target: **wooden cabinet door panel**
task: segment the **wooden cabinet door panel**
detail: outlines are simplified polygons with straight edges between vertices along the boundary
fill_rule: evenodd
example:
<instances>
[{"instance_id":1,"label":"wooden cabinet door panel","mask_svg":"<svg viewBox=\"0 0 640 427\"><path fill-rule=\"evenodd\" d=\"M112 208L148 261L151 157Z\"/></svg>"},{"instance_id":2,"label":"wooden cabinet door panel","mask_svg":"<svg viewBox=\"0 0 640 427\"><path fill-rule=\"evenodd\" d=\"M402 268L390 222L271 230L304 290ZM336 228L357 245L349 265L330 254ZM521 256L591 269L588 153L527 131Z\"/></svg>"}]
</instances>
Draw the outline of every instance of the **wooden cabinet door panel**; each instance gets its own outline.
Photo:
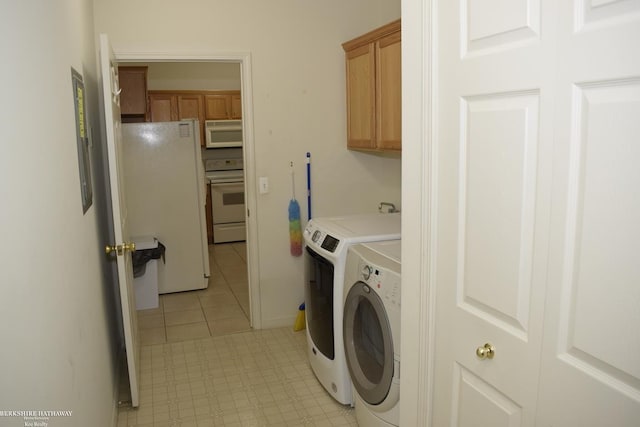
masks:
<instances>
[{"instance_id":1,"label":"wooden cabinet door panel","mask_svg":"<svg viewBox=\"0 0 640 427\"><path fill-rule=\"evenodd\" d=\"M202 105L203 101L201 95L178 95L177 99L178 105L178 120L191 119L196 119L202 121Z\"/></svg>"},{"instance_id":2,"label":"wooden cabinet door panel","mask_svg":"<svg viewBox=\"0 0 640 427\"><path fill-rule=\"evenodd\" d=\"M376 126L376 132L378 148L396 150L401 150L401 33L397 32L383 38L376 44Z\"/></svg>"},{"instance_id":3,"label":"wooden cabinet door panel","mask_svg":"<svg viewBox=\"0 0 640 427\"><path fill-rule=\"evenodd\" d=\"M153 94L149 96L150 118L151 122L175 121L178 117L177 104L177 100L175 95L165 94Z\"/></svg>"},{"instance_id":4,"label":"wooden cabinet door panel","mask_svg":"<svg viewBox=\"0 0 640 427\"><path fill-rule=\"evenodd\" d=\"M200 136L200 145L205 146L204 133L204 113L203 96L198 94L189 94L177 95L178 115L178 120L190 119L194 119L198 120L198 125Z\"/></svg>"},{"instance_id":5,"label":"wooden cabinet door panel","mask_svg":"<svg viewBox=\"0 0 640 427\"><path fill-rule=\"evenodd\" d=\"M349 148L375 148L375 117L374 113L375 85L375 65L373 44L369 44L347 52L346 70L347 96L347 136Z\"/></svg>"},{"instance_id":6,"label":"wooden cabinet door panel","mask_svg":"<svg viewBox=\"0 0 640 427\"><path fill-rule=\"evenodd\" d=\"M120 102L122 115L129 115L144 116L147 111L146 99L147 97L147 67L119 67L119 83L121 91Z\"/></svg>"},{"instance_id":7,"label":"wooden cabinet door panel","mask_svg":"<svg viewBox=\"0 0 640 427\"><path fill-rule=\"evenodd\" d=\"M205 116L207 120L213 120L228 119L230 116L230 104L230 99L229 95L205 95Z\"/></svg>"},{"instance_id":8,"label":"wooden cabinet door panel","mask_svg":"<svg viewBox=\"0 0 640 427\"><path fill-rule=\"evenodd\" d=\"M242 117L242 107L241 96L242 95L239 94L235 95L231 95L231 118L234 119L241 119Z\"/></svg>"}]
</instances>

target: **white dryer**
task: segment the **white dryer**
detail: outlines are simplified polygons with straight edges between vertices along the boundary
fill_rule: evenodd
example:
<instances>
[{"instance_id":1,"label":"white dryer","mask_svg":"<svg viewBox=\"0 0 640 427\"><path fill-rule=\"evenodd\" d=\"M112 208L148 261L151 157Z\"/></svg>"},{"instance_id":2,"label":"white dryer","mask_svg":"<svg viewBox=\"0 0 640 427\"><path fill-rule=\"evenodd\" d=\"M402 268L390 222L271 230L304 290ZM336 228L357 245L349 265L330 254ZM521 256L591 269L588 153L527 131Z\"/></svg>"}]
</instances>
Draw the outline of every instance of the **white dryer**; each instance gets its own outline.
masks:
<instances>
[{"instance_id":1,"label":"white dryer","mask_svg":"<svg viewBox=\"0 0 640 427\"><path fill-rule=\"evenodd\" d=\"M401 283L400 240L354 245L348 251L345 269L343 336L347 364L354 390L356 418L360 426L375 427L399 426L400 378L400 326L401 312L400 307Z\"/></svg>"},{"instance_id":2,"label":"white dryer","mask_svg":"<svg viewBox=\"0 0 640 427\"><path fill-rule=\"evenodd\" d=\"M351 383L345 360L342 332L343 298L345 263L349 247L357 243L399 239L401 231L400 213L386 214L376 213L337 217L315 218L308 223L303 234L306 246L305 251L305 291L306 331L310 364L318 380L334 399L343 404L353 404L353 397Z\"/></svg>"}]
</instances>

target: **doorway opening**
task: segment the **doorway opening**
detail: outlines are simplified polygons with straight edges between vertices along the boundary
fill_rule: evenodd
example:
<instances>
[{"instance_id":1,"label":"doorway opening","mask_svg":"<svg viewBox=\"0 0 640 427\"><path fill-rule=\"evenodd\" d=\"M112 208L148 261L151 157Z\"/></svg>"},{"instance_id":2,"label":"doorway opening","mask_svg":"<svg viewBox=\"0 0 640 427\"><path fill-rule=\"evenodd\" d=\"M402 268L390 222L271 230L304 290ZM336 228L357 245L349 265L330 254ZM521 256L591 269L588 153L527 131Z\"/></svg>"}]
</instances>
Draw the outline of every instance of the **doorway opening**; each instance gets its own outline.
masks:
<instances>
[{"instance_id":1,"label":"doorway opening","mask_svg":"<svg viewBox=\"0 0 640 427\"><path fill-rule=\"evenodd\" d=\"M209 257L211 276L209 283L209 294L200 295L201 307L211 335L223 334L226 328L233 328L232 321L223 321L233 315L232 308L220 308L220 303L231 296L224 291L228 290L248 319L251 328L261 329L258 276L258 263L257 220L252 213L256 211L256 202L253 118L250 57L249 53L199 56L191 56L164 54L115 54L120 67L135 66L147 66L149 70L148 91L239 91L242 113L243 143L240 156L244 165L244 183L246 235L246 242L234 241L213 243L212 238L209 242ZM181 294L164 294L171 297L169 311L194 303L188 292ZM218 157L222 151L202 147L203 163ZM164 320L173 323L187 321L182 319L166 320L176 316L170 315ZM168 327L166 341L170 341ZM230 307L233 301L228 300Z\"/></svg>"}]
</instances>

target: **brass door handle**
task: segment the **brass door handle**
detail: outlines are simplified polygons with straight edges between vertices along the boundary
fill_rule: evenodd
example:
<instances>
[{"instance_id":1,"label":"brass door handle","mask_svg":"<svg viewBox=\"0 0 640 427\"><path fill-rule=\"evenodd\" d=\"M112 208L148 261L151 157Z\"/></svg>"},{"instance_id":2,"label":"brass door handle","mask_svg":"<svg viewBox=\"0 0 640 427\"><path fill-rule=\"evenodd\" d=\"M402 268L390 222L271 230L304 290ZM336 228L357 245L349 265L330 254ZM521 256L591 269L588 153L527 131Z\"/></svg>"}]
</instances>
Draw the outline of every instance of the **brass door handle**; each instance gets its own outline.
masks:
<instances>
[{"instance_id":1,"label":"brass door handle","mask_svg":"<svg viewBox=\"0 0 640 427\"><path fill-rule=\"evenodd\" d=\"M131 252L135 251L135 243L131 242L130 243L126 243L121 245L106 245L105 249L105 253L108 255L112 253L112 252L116 252L117 255L123 255L125 251L129 251Z\"/></svg>"},{"instance_id":2,"label":"brass door handle","mask_svg":"<svg viewBox=\"0 0 640 427\"><path fill-rule=\"evenodd\" d=\"M478 358L483 359L491 359L494 357L495 353L495 347L489 343L485 343L485 345L476 349L476 354Z\"/></svg>"}]
</instances>

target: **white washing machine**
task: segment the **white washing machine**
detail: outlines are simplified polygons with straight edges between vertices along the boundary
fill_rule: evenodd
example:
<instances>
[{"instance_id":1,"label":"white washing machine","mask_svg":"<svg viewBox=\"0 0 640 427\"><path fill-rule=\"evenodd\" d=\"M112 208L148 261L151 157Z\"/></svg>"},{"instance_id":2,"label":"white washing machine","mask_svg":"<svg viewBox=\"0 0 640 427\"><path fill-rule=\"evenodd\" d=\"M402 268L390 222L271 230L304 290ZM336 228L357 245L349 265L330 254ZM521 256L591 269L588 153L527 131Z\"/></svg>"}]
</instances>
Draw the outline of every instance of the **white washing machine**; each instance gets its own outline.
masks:
<instances>
[{"instance_id":1,"label":"white washing machine","mask_svg":"<svg viewBox=\"0 0 640 427\"><path fill-rule=\"evenodd\" d=\"M375 427L399 426L400 378L400 337L401 315L400 307L401 281L400 240L351 246L348 252L345 269L345 276L343 333L346 361L354 389L356 418L360 426Z\"/></svg>"},{"instance_id":2,"label":"white washing machine","mask_svg":"<svg viewBox=\"0 0 640 427\"><path fill-rule=\"evenodd\" d=\"M376 213L338 217L314 218L308 223L303 234L305 242L305 297L306 331L310 364L319 381L332 397L342 404L353 404L353 397L351 383L345 360L342 331L344 272L348 248L357 243L399 239L401 231L400 213L384 214Z\"/></svg>"}]
</instances>

